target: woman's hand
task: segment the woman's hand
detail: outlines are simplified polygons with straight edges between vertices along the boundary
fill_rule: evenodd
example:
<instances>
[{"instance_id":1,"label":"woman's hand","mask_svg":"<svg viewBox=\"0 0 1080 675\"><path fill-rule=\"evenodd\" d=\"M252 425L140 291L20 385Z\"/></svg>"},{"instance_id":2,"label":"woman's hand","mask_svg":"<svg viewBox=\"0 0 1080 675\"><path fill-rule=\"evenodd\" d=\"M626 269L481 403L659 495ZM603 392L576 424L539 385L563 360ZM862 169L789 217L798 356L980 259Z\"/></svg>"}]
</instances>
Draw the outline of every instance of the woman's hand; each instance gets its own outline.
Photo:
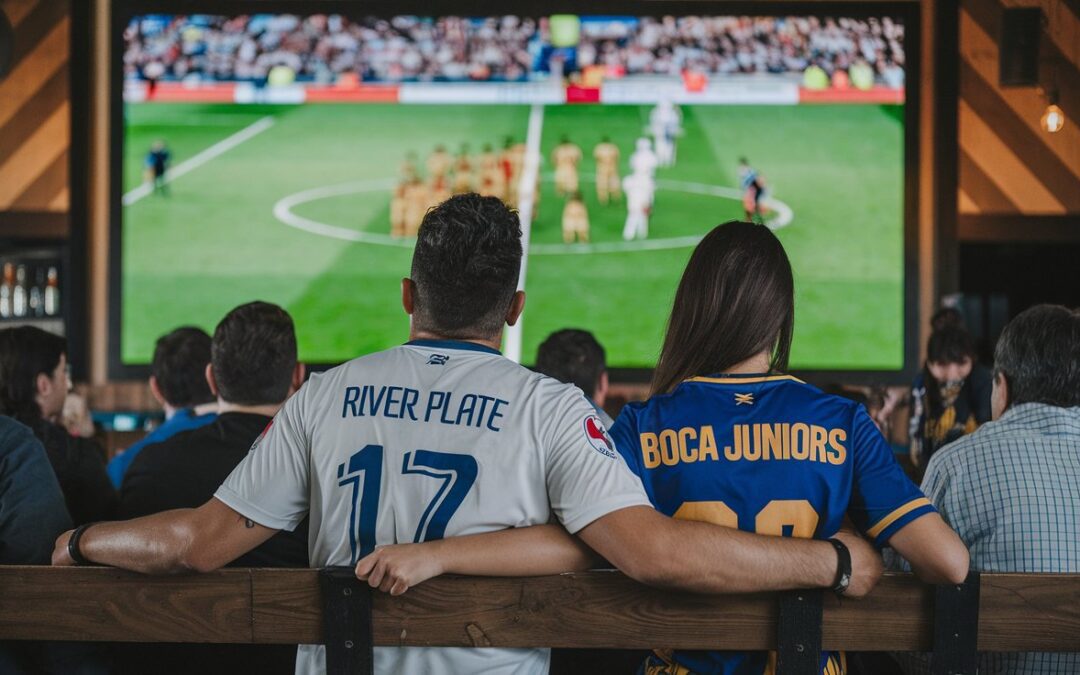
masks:
<instances>
[{"instance_id":1,"label":"woman's hand","mask_svg":"<svg viewBox=\"0 0 1080 675\"><path fill-rule=\"evenodd\" d=\"M401 544L378 547L370 554L359 561L354 571L359 580L366 581L372 587L395 596L403 594L410 588L445 572L444 563L439 554L439 540L416 544Z\"/></svg>"}]
</instances>

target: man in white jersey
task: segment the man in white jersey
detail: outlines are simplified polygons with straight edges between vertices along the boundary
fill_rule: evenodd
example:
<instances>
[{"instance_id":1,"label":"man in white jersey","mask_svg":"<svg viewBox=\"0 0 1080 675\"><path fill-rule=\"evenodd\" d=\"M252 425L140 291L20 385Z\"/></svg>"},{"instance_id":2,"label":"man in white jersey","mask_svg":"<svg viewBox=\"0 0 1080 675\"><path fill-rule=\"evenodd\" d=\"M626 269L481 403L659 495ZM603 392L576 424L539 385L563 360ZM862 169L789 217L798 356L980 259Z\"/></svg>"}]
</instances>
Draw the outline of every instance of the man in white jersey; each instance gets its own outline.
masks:
<instances>
[{"instance_id":1,"label":"man in white jersey","mask_svg":"<svg viewBox=\"0 0 1080 675\"><path fill-rule=\"evenodd\" d=\"M642 137L637 140L635 152L631 155L630 160L631 173L643 173L650 177L654 177L658 162L657 156L653 151L649 138Z\"/></svg>"},{"instance_id":2,"label":"man in white jersey","mask_svg":"<svg viewBox=\"0 0 1080 675\"><path fill-rule=\"evenodd\" d=\"M633 578L653 584L712 592L831 586L837 578L839 555L828 542L763 537L697 522L671 520L652 509L639 481L630 473L582 391L523 368L498 354L503 327L516 322L524 306L524 293L516 290L522 253L519 218L499 200L466 193L452 198L427 213L418 237L410 278L402 280L402 305L412 317L408 344L351 361L312 379L288 401L249 454L206 505L121 523L102 523L58 538L53 564L85 560L151 573L215 569L309 515L312 566L356 565L359 576L380 589L400 594L411 578L393 565L393 554L410 546L375 549L383 544L430 542L417 581L444 572L472 574L549 574L588 567L593 557L582 541ZM398 648L376 648L377 673L546 673L549 650ZM880 561L867 543L849 536L855 571L853 594L866 593L880 575ZM324 673L324 648L310 645L298 653L297 673ZM552 538L573 546L549 546Z\"/></svg>"},{"instance_id":3,"label":"man in white jersey","mask_svg":"<svg viewBox=\"0 0 1080 675\"><path fill-rule=\"evenodd\" d=\"M623 179L623 190L626 196L627 214L623 232L623 240L645 239L648 235L648 224L654 197L655 187L655 182L648 174L641 172L636 172Z\"/></svg>"},{"instance_id":4,"label":"man in white jersey","mask_svg":"<svg viewBox=\"0 0 1080 675\"><path fill-rule=\"evenodd\" d=\"M670 99L662 99L659 103L650 113L650 130L653 135L658 162L661 166L668 167L673 165L675 161L675 139L681 131L681 115L678 109Z\"/></svg>"}]
</instances>

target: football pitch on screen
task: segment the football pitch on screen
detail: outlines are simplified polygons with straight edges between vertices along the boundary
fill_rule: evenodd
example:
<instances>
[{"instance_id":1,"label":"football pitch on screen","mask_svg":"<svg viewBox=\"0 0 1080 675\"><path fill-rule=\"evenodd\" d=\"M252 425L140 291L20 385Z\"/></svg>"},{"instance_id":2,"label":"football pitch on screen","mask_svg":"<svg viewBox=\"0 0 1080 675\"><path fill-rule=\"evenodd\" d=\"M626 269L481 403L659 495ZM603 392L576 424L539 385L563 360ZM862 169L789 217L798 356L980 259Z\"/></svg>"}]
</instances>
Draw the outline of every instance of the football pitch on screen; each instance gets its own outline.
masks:
<instances>
[{"instance_id":1,"label":"football pitch on screen","mask_svg":"<svg viewBox=\"0 0 1080 675\"><path fill-rule=\"evenodd\" d=\"M390 193L407 152L416 152L420 167L437 144L454 154L465 143L475 155L487 144L500 149L506 138L525 142L530 106L331 104L284 106L154 103L127 105L124 159L122 358L128 364L148 363L156 337L179 325L199 325L210 331L228 309L256 298L282 304L295 318L302 360L335 363L406 341L408 325L400 306L400 279L409 273L411 247L355 240L351 233L389 234ZM623 244L624 202L600 205L593 184L592 148L606 136L619 146L621 172L648 123L649 106L544 106L539 214L532 226L527 274L522 360L530 364L543 337L562 327L581 327L593 331L608 350L608 364L619 367L650 367L655 363L675 289L694 240L722 221L743 217L737 187L737 159L743 155L764 176L772 196L790 208L790 221L776 230L794 265L797 297L793 369L896 369L902 366L903 302L903 108L866 105L751 106L685 106L675 166L657 170L657 189L647 243ZM591 224L592 250L561 244L562 199L555 194L550 153L564 136L582 148L581 187ZM172 155L172 178L164 195L141 189L144 155L155 140L164 140Z\"/></svg>"}]
</instances>

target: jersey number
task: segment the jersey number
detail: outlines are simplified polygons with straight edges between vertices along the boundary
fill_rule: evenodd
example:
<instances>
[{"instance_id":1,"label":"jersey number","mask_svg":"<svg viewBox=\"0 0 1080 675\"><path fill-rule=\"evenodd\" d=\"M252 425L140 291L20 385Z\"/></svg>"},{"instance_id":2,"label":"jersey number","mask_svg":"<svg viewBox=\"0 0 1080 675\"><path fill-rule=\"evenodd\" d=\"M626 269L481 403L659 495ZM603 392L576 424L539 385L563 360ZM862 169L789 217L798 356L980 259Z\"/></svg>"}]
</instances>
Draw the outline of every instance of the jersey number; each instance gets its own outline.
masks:
<instances>
[{"instance_id":1,"label":"jersey number","mask_svg":"<svg viewBox=\"0 0 1080 675\"><path fill-rule=\"evenodd\" d=\"M437 492L422 514L414 535L414 542L443 539L449 521L460 506L477 478L478 468L476 460L472 456L423 450L415 450L404 455L402 474L428 477L442 481ZM351 456L349 460L338 468L339 486L352 488L349 528L350 544L353 564L374 550L378 509L381 491L384 448L380 445L369 444Z\"/></svg>"},{"instance_id":2,"label":"jersey number","mask_svg":"<svg viewBox=\"0 0 1080 675\"><path fill-rule=\"evenodd\" d=\"M802 538L813 538L820 517L808 500L772 500L755 517L755 532L761 534ZM673 516L678 519L701 521L736 529L739 527L737 513L721 501L694 501L683 503Z\"/></svg>"}]
</instances>

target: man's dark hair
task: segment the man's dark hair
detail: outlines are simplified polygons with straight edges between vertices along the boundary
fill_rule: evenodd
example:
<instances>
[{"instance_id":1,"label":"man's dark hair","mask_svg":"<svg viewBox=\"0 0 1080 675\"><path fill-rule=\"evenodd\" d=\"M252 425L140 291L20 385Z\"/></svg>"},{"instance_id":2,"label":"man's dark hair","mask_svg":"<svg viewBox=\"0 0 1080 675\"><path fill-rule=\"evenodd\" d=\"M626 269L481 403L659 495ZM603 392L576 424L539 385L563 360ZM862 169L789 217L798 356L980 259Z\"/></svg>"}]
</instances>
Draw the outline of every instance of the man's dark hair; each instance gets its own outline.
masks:
<instances>
[{"instance_id":1,"label":"man's dark hair","mask_svg":"<svg viewBox=\"0 0 1080 675\"><path fill-rule=\"evenodd\" d=\"M966 324L962 313L957 309L953 307L944 307L933 314L930 321L932 331L937 331L947 327L954 327L966 329Z\"/></svg>"},{"instance_id":2,"label":"man's dark hair","mask_svg":"<svg viewBox=\"0 0 1080 675\"><path fill-rule=\"evenodd\" d=\"M1042 304L1027 309L1009 322L1000 336L995 352L995 373L1003 376L1008 386L1009 404L1040 403L1064 408L1080 406L1080 313L1059 305Z\"/></svg>"},{"instance_id":3,"label":"man's dark hair","mask_svg":"<svg viewBox=\"0 0 1080 675\"><path fill-rule=\"evenodd\" d=\"M692 254L677 289L665 338L652 383L653 394L668 393L689 377L722 373L765 350L771 354L770 371L784 371L788 368L794 323L794 289L792 269L787 255L779 239L765 226L746 222L730 221L716 227L702 239Z\"/></svg>"},{"instance_id":4,"label":"man's dark hair","mask_svg":"<svg viewBox=\"0 0 1080 675\"><path fill-rule=\"evenodd\" d=\"M578 329L564 329L550 334L539 347L535 367L536 371L565 383L574 384L584 392L586 396L592 399L602 374L606 371L606 361L605 350L590 332Z\"/></svg>"},{"instance_id":5,"label":"man's dark hair","mask_svg":"<svg viewBox=\"0 0 1080 675\"><path fill-rule=\"evenodd\" d=\"M211 360L211 337L201 328L186 326L174 330L158 339L155 345L151 372L163 397L168 404L176 408L189 408L216 400L206 380L205 367Z\"/></svg>"},{"instance_id":6,"label":"man's dark hair","mask_svg":"<svg viewBox=\"0 0 1080 675\"><path fill-rule=\"evenodd\" d=\"M522 254L521 229L518 215L498 199L470 193L452 197L427 212L420 227L412 262L411 277L415 285L413 321L416 326L446 338L461 339L492 338L502 329L517 287Z\"/></svg>"},{"instance_id":7,"label":"man's dark hair","mask_svg":"<svg viewBox=\"0 0 1080 675\"><path fill-rule=\"evenodd\" d=\"M34 428L41 419L42 412L37 401L37 375L44 374L51 377L67 350L66 339L36 327L25 326L0 330L0 413L14 418Z\"/></svg>"},{"instance_id":8,"label":"man's dark hair","mask_svg":"<svg viewBox=\"0 0 1080 675\"><path fill-rule=\"evenodd\" d=\"M277 305L258 301L239 306L228 313L217 326L212 340L211 363L220 398L227 402L242 405L280 404L287 399L297 361L297 345L293 321L287 312Z\"/></svg>"},{"instance_id":9,"label":"man's dark hair","mask_svg":"<svg viewBox=\"0 0 1080 675\"><path fill-rule=\"evenodd\" d=\"M927 350L927 362L947 364L954 363L961 363L969 359L974 362L977 356L974 340L968 331L960 326L946 324L945 326L933 332L929 338Z\"/></svg>"}]
</instances>

